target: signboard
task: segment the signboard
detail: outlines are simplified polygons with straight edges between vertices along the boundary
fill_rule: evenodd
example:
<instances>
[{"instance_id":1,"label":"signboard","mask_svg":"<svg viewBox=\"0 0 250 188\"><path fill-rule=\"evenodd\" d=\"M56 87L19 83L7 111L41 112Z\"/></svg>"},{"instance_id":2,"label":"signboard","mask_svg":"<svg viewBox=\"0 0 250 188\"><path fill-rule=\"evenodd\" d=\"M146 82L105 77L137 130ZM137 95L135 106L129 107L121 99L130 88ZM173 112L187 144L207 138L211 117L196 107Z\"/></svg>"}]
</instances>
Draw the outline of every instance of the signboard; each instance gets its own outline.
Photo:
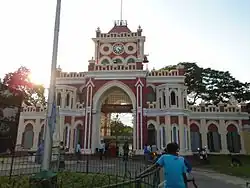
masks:
<instances>
[{"instance_id":1,"label":"signboard","mask_svg":"<svg viewBox=\"0 0 250 188\"><path fill-rule=\"evenodd\" d=\"M0 82L0 144L0 153L9 152L15 151L14 150L16 142L18 128L20 113L23 98L21 94L21 92L14 91L14 90L10 91L8 87L3 85Z\"/></svg>"}]
</instances>

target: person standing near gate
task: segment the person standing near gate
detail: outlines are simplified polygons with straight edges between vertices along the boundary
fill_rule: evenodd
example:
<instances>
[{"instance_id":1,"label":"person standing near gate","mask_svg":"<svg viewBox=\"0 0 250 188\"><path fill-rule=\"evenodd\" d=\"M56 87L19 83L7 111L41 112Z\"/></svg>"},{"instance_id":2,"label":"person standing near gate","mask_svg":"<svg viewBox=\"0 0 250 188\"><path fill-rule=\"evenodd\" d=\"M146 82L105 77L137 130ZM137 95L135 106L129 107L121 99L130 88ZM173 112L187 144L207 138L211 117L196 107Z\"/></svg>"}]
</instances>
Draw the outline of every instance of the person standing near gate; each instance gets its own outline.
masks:
<instances>
[{"instance_id":1,"label":"person standing near gate","mask_svg":"<svg viewBox=\"0 0 250 188\"><path fill-rule=\"evenodd\" d=\"M103 140L102 139L99 147L100 160L102 160L105 150L105 144Z\"/></svg>"},{"instance_id":2,"label":"person standing near gate","mask_svg":"<svg viewBox=\"0 0 250 188\"><path fill-rule=\"evenodd\" d=\"M76 147L76 152L77 162L78 164L81 158L81 146L79 141Z\"/></svg>"},{"instance_id":3,"label":"person standing near gate","mask_svg":"<svg viewBox=\"0 0 250 188\"><path fill-rule=\"evenodd\" d=\"M123 159L124 161L128 161L129 145L128 143L127 140L123 146Z\"/></svg>"},{"instance_id":4,"label":"person standing near gate","mask_svg":"<svg viewBox=\"0 0 250 188\"><path fill-rule=\"evenodd\" d=\"M65 152L64 143L62 142L60 142L59 151L59 171L63 171L65 168Z\"/></svg>"}]
</instances>

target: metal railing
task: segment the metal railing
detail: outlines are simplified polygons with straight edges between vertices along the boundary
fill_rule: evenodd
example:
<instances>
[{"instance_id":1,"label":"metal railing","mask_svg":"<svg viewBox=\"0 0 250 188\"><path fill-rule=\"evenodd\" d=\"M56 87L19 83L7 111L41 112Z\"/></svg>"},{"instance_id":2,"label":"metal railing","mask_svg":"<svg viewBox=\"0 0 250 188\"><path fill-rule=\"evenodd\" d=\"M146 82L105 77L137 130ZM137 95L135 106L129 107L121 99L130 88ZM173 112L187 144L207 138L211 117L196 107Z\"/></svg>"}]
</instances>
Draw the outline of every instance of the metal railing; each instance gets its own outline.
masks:
<instances>
[{"instance_id":1,"label":"metal railing","mask_svg":"<svg viewBox=\"0 0 250 188\"><path fill-rule=\"evenodd\" d=\"M152 171L146 174L141 175L139 174L151 164L142 157L136 157L125 161L121 158L104 157L102 161L97 155L82 155L79 157L73 154L66 154L64 157L64 168L60 170L59 155L53 155L52 158L51 169L58 174L57 180L58 184L58 187L79 187L82 183L82 187L104 187L102 188L123 187L156 187L159 182L159 170ZM0 156L0 183L5 182L10 187L21 188L25 187L19 182L27 182L31 175L39 173L41 170L41 156L32 154L15 153L11 155L6 155ZM78 177L76 181L74 177Z\"/></svg>"}]
</instances>

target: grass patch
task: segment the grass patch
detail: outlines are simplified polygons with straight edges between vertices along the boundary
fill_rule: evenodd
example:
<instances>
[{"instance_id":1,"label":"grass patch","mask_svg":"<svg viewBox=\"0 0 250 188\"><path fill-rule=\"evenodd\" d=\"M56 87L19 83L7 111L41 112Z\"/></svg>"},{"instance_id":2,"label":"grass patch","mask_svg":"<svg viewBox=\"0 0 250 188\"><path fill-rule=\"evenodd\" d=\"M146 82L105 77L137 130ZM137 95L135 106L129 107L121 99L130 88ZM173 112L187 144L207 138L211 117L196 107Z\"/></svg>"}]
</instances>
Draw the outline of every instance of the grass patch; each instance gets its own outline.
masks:
<instances>
[{"instance_id":1,"label":"grass patch","mask_svg":"<svg viewBox=\"0 0 250 188\"><path fill-rule=\"evenodd\" d=\"M67 172L63 173L58 173L58 184L60 188L68 188L72 187L77 188L90 188L99 187L112 184L115 184L123 181L123 179L118 177L105 175L103 174L90 174L78 173ZM27 176L14 176L16 177L12 177L10 181L8 177L0 177L0 188L29 188L29 177Z\"/></svg>"},{"instance_id":2,"label":"grass patch","mask_svg":"<svg viewBox=\"0 0 250 188\"><path fill-rule=\"evenodd\" d=\"M238 167L232 167L231 164L231 157L227 155L210 155L209 158L210 164L202 166L200 167L208 168L216 171L222 173L226 174L240 177L245 178L250 178L250 156L237 156L238 160L239 158L242 163L242 166Z\"/></svg>"}]
</instances>

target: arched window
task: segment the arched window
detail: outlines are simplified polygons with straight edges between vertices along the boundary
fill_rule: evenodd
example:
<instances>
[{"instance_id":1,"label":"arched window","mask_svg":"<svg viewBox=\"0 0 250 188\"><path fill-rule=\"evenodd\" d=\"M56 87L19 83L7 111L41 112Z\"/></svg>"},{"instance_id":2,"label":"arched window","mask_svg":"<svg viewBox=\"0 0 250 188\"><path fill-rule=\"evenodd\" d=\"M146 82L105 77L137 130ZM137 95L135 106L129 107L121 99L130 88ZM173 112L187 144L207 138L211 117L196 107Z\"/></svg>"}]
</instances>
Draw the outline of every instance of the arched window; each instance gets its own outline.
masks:
<instances>
[{"instance_id":1,"label":"arched window","mask_svg":"<svg viewBox=\"0 0 250 188\"><path fill-rule=\"evenodd\" d=\"M211 152L220 152L221 148L221 136L218 131L218 127L216 125L212 124L210 124L208 128L207 138L208 144L208 148L210 151Z\"/></svg>"},{"instance_id":2,"label":"arched window","mask_svg":"<svg viewBox=\"0 0 250 188\"><path fill-rule=\"evenodd\" d=\"M127 61L127 63L135 63L135 59L133 58L129 58Z\"/></svg>"},{"instance_id":3,"label":"arched window","mask_svg":"<svg viewBox=\"0 0 250 188\"><path fill-rule=\"evenodd\" d=\"M106 65L110 63L108 59L103 59L101 62L101 64Z\"/></svg>"},{"instance_id":4,"label":"arched window","mask_svg":"<svg viewBox=\"0 0 250 188\"><path fill-rule=\"evenodd\" d=\"M174 91L172 91L170 95L171 106L172 105L176 105L176 95Z\"/></svg>"},{"instance_id":5,"label":"arched window","mask_svg":"<svg viewBox=\"0 0 250 188\"><path fill-rule=\"evenodd\" d=\"M113 63L117 64L121 64L122 62L122 60L118 58L116 59L114 59Z\"/></svg>"},{"instance_id":6,"label":"arched window","mask_svg":"<svg viewBox=\"0 0 250 188\"><path fill-rule=\"evenodd\" d=\"M152 86L148 86L147 100L149 102L155 102L156 96L154 89L153 90Z\"/></svg>"},{"instance_id":7,"label":"arched window","mask_svg":"<svg viewBox=\"0 0 250 188\"><path fill-rule=\"evenodd\" d=\"M66 107L69 107L70 103L70 93L68 93L66 97Z\"/></svg>"},{"instance_id":8,"label":"arched window","mask_svg":"<svg viewBox=\"0 0 250 188\"><path fill-rule=\"evenodd\" d=\"M24 149L31 149L33 146L34 133L33 129L33 125L29 123L30 124L27 124L23 133L23 135L22 144Z\"/></svg>"},{"instance_id":9,"label":"arched window","mask_svg":"<svg viewBox=\"0 0 250 188\"><path fill-rule=\"evenodd\" d=\"M156 145L156 130L154 125L152 124L151 123L148 127L148 144L151 145Z\"/></svg>"},{"instance_id":10,"label":"arched window","mask_svg":"<svg viewBox=\"0 0 250 188\"><path fill-rule=\"evenodd\" d=\"M236 126L232 124L230 124L227 128L227 143L228 151L232 153L240 153L241 147L241 139Z\"/></svg>"},{"instance_id":11,"label":"arched window","mask_svg":"<svg viewBox=\"0 0 250 188\"><path fill-rule=\"evenodd\" d=\"M57 96L57 106L61 106L61 99L62 101L61 93L58 93Z\"/></svg>"},{"instance_id":12,"label":"arched window","mask_svg":"<svg viewBox=\"0 0 250 188\"><path fill-rule=\"evenodd\" d=\"M176 126L173 126L172 131L172 140L173 142L178 143L178 130Z\"/></svg>"},{"instance_id":13,"label":"arched window","mask_svg":"<svg viewBox=\"0 0 250 188\"><path fill-rule=\"evenodd\" d=\"M191 145L191 150L194 152L196 152L198 148L201 148L202 147L202 143L201 134L199 128L196 124L194 124L194 123L190 125L190 129Z\"/></svg>"}]
</instances>

